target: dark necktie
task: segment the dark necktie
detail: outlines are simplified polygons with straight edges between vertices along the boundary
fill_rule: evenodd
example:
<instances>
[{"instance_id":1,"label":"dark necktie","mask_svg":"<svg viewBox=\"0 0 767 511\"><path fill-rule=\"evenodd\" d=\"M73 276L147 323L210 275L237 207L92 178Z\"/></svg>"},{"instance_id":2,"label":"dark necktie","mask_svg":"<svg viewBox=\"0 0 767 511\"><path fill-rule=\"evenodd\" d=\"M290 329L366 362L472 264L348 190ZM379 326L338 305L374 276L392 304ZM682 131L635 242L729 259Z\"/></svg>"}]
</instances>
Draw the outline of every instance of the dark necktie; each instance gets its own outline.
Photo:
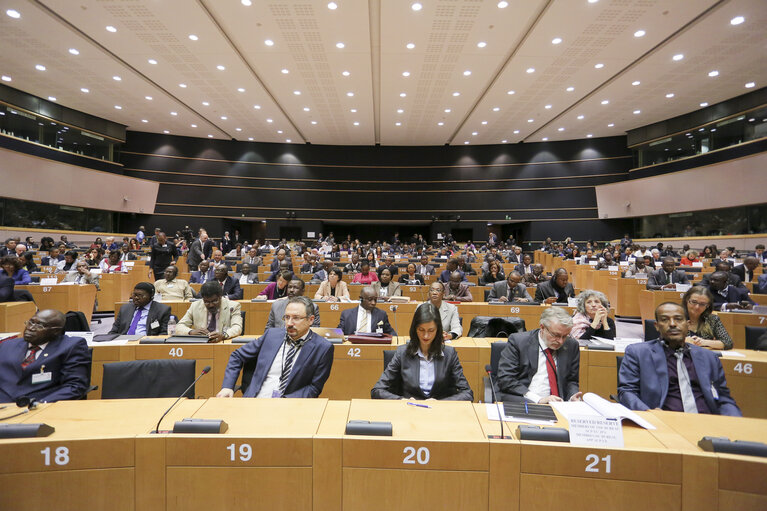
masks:
<instances>
[{"instance_id":1,"label":"dark necktie","mask_svg":"<svg viewBox=\"0 0 767 511\"><path fill-rule=\"evenodd\" d=\"M552 352L551 348L546 348L544 352L547 362L547 370L550 387L551 395L560 397L556 371L556 367L553 359Z\"/></svg>"},{"instance_id":2,"label":"dark necktie","mask_svg":"<svg viewBox=\"0 0 767 511\"><path fill-rule=\"evenodd\" d=\"M214 313L209 313L210 315L210 320L207 327L208 332L215 332L216 330L216 314Z\"/></svg>"},{"instance_id":3,"label":"dark necktie","mask_svg":"<svg viewBox=\"0 0 767 511\"><path fill-rule=\"evenodd\" d=\"M136 333L137 326L139 322L143 308L136 308L133 319L128 330L127 335L135 335Z\"/></svg>"},{"instance_id":4,"label":"dark necktie","mask_svg":"<svg viewBox=\"0 0 767 511\"><path fill-rule=\"evenodd\" d=\"M36 354L40 351L40 347L36 345L31 345L29 349L30 352L28 356L22 361L21 366L23 370L25 368L36 360Z\"/></svg>"}]
</instances>

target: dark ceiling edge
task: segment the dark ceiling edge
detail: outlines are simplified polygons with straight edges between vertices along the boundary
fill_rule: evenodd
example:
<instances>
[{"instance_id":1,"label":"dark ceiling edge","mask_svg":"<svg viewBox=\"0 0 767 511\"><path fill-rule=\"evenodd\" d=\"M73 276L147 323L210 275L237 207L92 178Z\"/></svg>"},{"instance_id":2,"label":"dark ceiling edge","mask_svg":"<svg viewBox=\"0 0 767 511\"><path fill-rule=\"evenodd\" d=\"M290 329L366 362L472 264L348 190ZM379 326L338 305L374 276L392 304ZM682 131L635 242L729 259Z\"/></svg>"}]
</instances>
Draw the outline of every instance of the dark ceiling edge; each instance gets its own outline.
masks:
<instances>
[{"instance_id":1,"label":"dark ceiling edge","mask_svg":"<svg viewBox=\"0 0 767 511\"><path fill-rule=\"evenodd\" d=\"M260 78L258 74L252 65L242 53L239 48L229 36L223 28L217 19L204 3L204 0L198 0L198 4L218 30L221 36L225 39L232 49L251 73L253 77L263 89L292 127L305 143L308 141L291 117L285 110L272 92Z\"/></svg>"},{"instance_id":2,"label":"dark ceiling edge","mask_svg":"<svg viewBox=\"0 0 767 511\"><path fill-rule=\"evenodd\" d=\"M41 2L41 0L33 0L36 5L50 16L72 31L98 48L105 54L109 56L124 66L146 82L160 90L168 96L207 122L226 137L231 138L227 132L202 114L190 106L163 87L158 84L95 40L80 30L75 26L56 12Z\"/></svg>"}]
</instances>

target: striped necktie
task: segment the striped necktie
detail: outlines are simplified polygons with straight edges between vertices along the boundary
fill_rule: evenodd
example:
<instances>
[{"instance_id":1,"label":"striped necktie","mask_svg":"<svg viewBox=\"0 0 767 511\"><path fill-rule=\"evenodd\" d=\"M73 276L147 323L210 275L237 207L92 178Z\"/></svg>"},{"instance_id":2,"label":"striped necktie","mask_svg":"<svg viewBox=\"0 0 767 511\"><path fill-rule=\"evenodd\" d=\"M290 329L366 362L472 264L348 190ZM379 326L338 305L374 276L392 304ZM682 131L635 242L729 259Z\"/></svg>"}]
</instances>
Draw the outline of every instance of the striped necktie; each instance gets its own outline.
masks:
<instances>
[{"instance_id":1,"label":"striped necktie","mask_svg":"<svg viewBox=\"0 0 767 511\"><path fill-rule=\"evenodd\" d=\"M286 335L285 341L287 353L283 352L284 354L282 370L280 377L279 388L280 396L284 395L296 356L306 340L293 341Z\"/></svg>"}]
</instances>

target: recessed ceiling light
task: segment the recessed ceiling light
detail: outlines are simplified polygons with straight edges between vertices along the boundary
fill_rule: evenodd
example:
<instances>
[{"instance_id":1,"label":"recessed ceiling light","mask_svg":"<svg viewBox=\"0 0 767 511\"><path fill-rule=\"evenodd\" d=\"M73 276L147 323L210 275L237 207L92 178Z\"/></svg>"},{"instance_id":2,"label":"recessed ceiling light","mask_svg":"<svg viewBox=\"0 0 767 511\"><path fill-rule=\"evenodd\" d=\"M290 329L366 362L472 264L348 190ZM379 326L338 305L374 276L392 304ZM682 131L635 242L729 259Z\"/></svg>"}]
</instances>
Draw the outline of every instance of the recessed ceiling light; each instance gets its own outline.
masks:
<instances>
[{"instance_id":1,"label":"recessed ceiling light","mask_svg":"<svg viewBox=\"0 0 767 511\"><path fill-rule=\"evenodd\" d=\"M121 81L122 80L120 76L115 75L114 77L113 75L113 80L117 81Z\"/></svg>"},{"instance_id":2,"label":"recessed ceiling light","mask_svg":"<svg viewBox=\"0 0 767 511\"><path fill-rule=\"evenodd\" d=\"M703 102L698 106L703 107L705 107L709 105L709 103L707 102Z\"/></svg>"},{"instance_id":3,"label":"recessed ceiling light","mask_svg":"<svg viewBox=\"0 0 767 511\"><path fill-rule=\"evenodd\" d=\"M746 89L747 88L751 88L755 87L755 82L749 82L745 84Z\"/></svg>"},{"instance_id":4,"label":"recessed ceiling light","mask_svg":"<svg viewBox=\"0 0 767 511\"><path fill-rule=\"evenodd\" d=\"M530 123L534 122L534 119L528 119L527 122Z\"/></svg>"},{"instance_id":5,"label":"recessed ceiling light","mask_svg":"<svg viewBox=\"0 0 767 511\"><path fill-rule=\"evenodd\" d=\"M634 33L634 37L638 38L642 37L647 33L643 30L638 30Z\"/></svg>"},{"instance_id":6,"label":"recessed ceiling light","mask_svg":"<svg viewBox=\"0 0 767 511\"><path fill-rule=\"evenodd\" d=\"M286 143L291 143L292 142L291 139L286 139Z\"/></svg>"},{"instance_id":7,"label":"recessed ceiling light","mask_svg":"<svg viewBox=\"0 0 767 511\"><path fill-rule=\"evenodd\" d=\"M478 135L478 132L474 131L473 133L472 131L472 136L474 136Z\"/></svg>"},{"instance_id":8,"label":"recessed ceiling light","mask_svg":"<svg viewBox=\"0 0 767 511\"><path fill-rule=\"evenodd\" d=\"M238 92L243 93L246 91L244 88L241 87L237 89Z\"/></svg>"},{"instance_id":9,"label":"recessed ceiling light","mask_svg":"<svg viewBox=\"0 0 767 511\"><path fill-rule=\"evenodd\" d=\"M316 125L317 123L317 121L311 121L312 126L313 125Z\"/></svg>"},{"instance_id":10,"label":"recessed ceiling light","mask_svg":"<svg viewBox=\"0 0 767 511\"><path fill-rule=\"evenodd\" d=\"M88 93L90 92L88 88L84 88L84 87L79 90L82 90L80 91L84 93ZM3 77L4 80L7 77Z\"/></svg>"},{"instance_id":11,"label":"recessed ceiling light","mask_svg":"<svg viewBox=\"0 0 767 511\"><path fill-rule=\"evenodd\" d=\"M585 116L581 114L582 115L578 115L577 118L579 120L585 119L584 118Z\"/></svg>"},{"instance_id":12,"label":"recessed ceiling light","mask_svg":"<svg viewBox=\"0 0 767 511\"><path fill-rule=\"evenodd\" d=\"M397 113L401 114L402 113L405 111L402 109L397 109Z\"/></svg>"},{"instance_id":13,"label":"recessed ceiling light","mask_svg":"<svg viewBox=\"0 0 767 511\"><path fill-rule=\"evenodd\" d=\"M295 95L301 95L301 91L297 90L294 90L293 93Z\"/></svg>"},{"instance_id":14,"label":"recessed ceiling light","mask_svg":"<svg viewBox=\"0 0 767 511\"><path fill-rule=\"evenodd\" d=\"M443 126L444 124L445 123L441 121L436 124L439 126Z\"/></svg>"},{"instance_id":15,"label":"recessed ceiling light","mask_svg":"<svg viewBox=\"0 0 767 511\"><path fill-rule=\"evenodd\" d=\"M482 121L481 124L483 125L487 125L488 123L488 121Z\"/></svg>"},{"instance_id":16,"label":"recessed ceiling light","mask_svg":"<svg viewBox=\"0 0 767 511\"><path fill-rule=\"evenodd\" d=\"M641 113L641 110L635 110L634 109L633 114L637 115Z\"/></svg>"},{"instance_id":17,"label":"recessed ceiling light","mask_svg":"<svg viewBox=\"0 0 767 511\"><path fill-rule=\"evenodd\" d=\"M173 111L172 112L171 110L170 115L175 116L179 115L178 114L177 112Z\"/></svg>"},{"instance_id":18,"label":"recessed ceiling light","mask_svg":"<svg viewBox=\"0 0 767 511\"><path fill-rule=\"evenodd\" d=\"M590 133L586 135L588 139L589 138L592 138L593 134Z\"/></svg>"},{"instance_id":19,"label":"recessed ceiling light","mask_svg":"<svg viewBox=\"0 0 767 511\"><path fill-rule=\"evenodd\" d=\"M561 43L562 43L562 39L558 37L557 37L552 40L552 44L557 45Z\"/></svg>"},{"instance_id":20,"label":"recessed ceiling light","mask_svg":"<svg viewBox=\"0 0 767 511\"><path fill-rule=\"evenodd\" d=\"M601 101L602 106L603 105L605 105L609 104L609 100L605 100L607 99Z\"/></svg>"},{"instance_id":21,"label":"recessed ceiling light","mask_svg":"<svg viewBox=\"0 0 767 511\"><path fill-rule=\"evenodd\" d=\"M277 133L279 134L283 134L283 130L278 130Z\"/></svg>"},{"instance_id":22,"label":"recessed ceiling light","mask_svg":"<svg viewBox=\"0 0 767 511\"><path fill-rule=\"evenodd\" d=\"M415 44L413 43L408 43L407 45L406 43L406 48L409 49L413 49L415 48Z\"/></svg>"},{"instance_id":23,"label":"recessed ceiling light","mask_svg":"<svg viewBox=\"0 0 767 511\"><path fill-rule=\"evenodd\" d=\"M460 92L456 92L458 91L452 93L453 98L454 97L456 97L460 96Z\"/></svg>"},{"instance_id":24,"label":"recessed ceiling light","mask_svg":"<svg viewBox=\"0 0 767 511\"><path fill-rule=\"evenodd\" d=\"M566 91L569 92L573 92L575 90L574 87L570 86L566 88Z\"/></svg>"},{"instance_id":25,"label":"recessed ceiling light","mask_svg":"<svg viewBox=\"0 0 767 511\"><path fill-rule=\"evenodd\" d=\"M402 123L401 122L397 122L396 121L395 126L401 126Z\"/></svg>"},{"instance_id":26,"label":"recessed ceiling light","mask_svg":"<svg viewBox=\"0 0 767 511\"><path fill-rule=\"evenodd\" d=\"M403 92L399 94L399 96L404 98L405 96L406 98L407 94Z\"/></svg>"},{"instance_id":27,"label":"recessed ceiling light","mask_svg":"<svg viewBox=\"0 0 767 511\"><path fill-rule=\"evenodd\" d=\"M12 80L12 78L11 77L6 75L2 75L1 79L3 80L1 81L11 82Z\"/></svg>"},{"instance_id":28,"label":"recessed ceiling light","mask_svg":"<svg viewBox=\"0 0 767 511\"><path fill-rule=\"evenodd\" d=\"M530 74L535 72L535 68L530 67L525 71L529 74Z\"/></svg>"},{"instance_id":29,"label":"recessed ceiling light","mask_svg":"<svg viewBox=\"0 0 767 511\"><path fill-rule=\"evenodd\" d=\"M548 104L543 108L547 109L551 109L552 107L552 105L550 104Z\"/></svg>"},{"instance_id":30,"label":"recessed ceiling light","mask_svg":"<svg viewBox=\"0 0 767 511\"><path fill-rule=\"evenodd\" d=\"M354 96L354 92L349 91L350 92L348 92L345 94L349 97L353 97Z\"/></svg>"},{"instance_id":31,"label":"recessed ceiling light","mask_svg":"<svg viewBox=\"0 0 767 511\"><path fill-rule=\"evenodd\" d=\"M500 111L500 107L495 107L492 109L495 113L496 112Z\"/></svg>"},{"instance_id":32,"label":"recessed ceiling light","mask_svg":"<svg viewBox=\"0 0 767 511\"><path fill-rule=\"evenodd\" d=\"M745 20L746 19L742 16L738 16L733 18L730 20L731 25L738 25L744 22Z\"/></svg>"},{"instance_id":33,"label":"recessed ceiling light","mask_svg":"<svg viewBox=\"0 0 767 511\"><path fill-rule=\"evenodd\" d=\"M513 134L519 134L520 132L519 130L515 130L514 129Z\"/></svg>"},{"instance_id":34,"label":"recessed ceiling light","mask_svg":"<svg viewBox=\"0 0 767 511\"><path fill-rule=\"evenodd\" d=\"M115 27L110 25L105 27L107 31L112 32L110 33L114 33L118 30Z\"/></svg>"},{"instance_id":35,"label":"recessed ceiling light","mask_svg":"<svg viewBox=\"0 0 767 511\"><path fill-rule=\"evenodd\" d=\"M606 126L610 127L614 127L614 123L610 123Z\"/></svg>"},{"instance_id":36,"label":"recessed ceiling light","mask_svg":"<svg viewBox=\"0 0 767 511\"><path fill-rule=\"evenodd\" d=\"M212 134L208 134L208 138L213 138L213 135Z\"/></svg>"},{"instance_id":37,"label":"recessed ceiling light","mask_svg":"<svg viewBox=\"0 0 767 511\"><path fill-rule=\"evenodd\" d=\"M327 5L328 9L332 10L336 10L338 7L339 6L335 3L337 2L329 2Z\"/></svg>"},{"instance_id":38,"label":"recessed ceiling light","mask_svg":"<svg viewBox=\"0 0 767 511\"><path fill-rule=\"evenodd\" d=\"M679 61L683 59L684 57L684 55L682 54L677 54L672 57L672 60L677 61Z\"/></svg>"},{"instance_id":39,"label":"recessed ceiling light","mask_svg":"<svg viewBox=\"0 0 767 511\"><path fill-rule=\"evenodd\" d=\"M248 137L249 142L250 141L252 141L255 139L252 137Z\"/></svg>"},{"instance_id":40,"label":"recessed ceiling light","mask_svg":"<svg viewBox=\"0 0 767 511\"><path fill-rule=\"evenodd\" d=\"M342 42L338 42L337 41L336 46L339 49L343 49L345 46L346 45Z\"/></svg>"},{"instance_id":41,"label":"recessed ceiling light","mask_svg":"<svg viewBox=\"0 0 767 511\"><path fill-rule=\"evenodd\" d=\"M198 125L194 124L189 125L193 128L197 128L197 126Z\"/></svg>"},{"instance_id":42,"label":"recessed ceiling light","mask_svg":"<svg viewBox=\"0 0 767 511\"><path fill-rule=\"evenodd\" d=\"M222 120L226 120L228 119L227 116L221 116L220 119Z\"/></svg>"},{"instance_id":43,"label":"recessed ceiling light","mask_svg":"<svg viewBox=\"0 0 767 511\"><path fill-rule=\"evenodd\" d=\"M408 77L410 76L410 72L408 71L404 71L401 76Z\"/></svg>"},{"instance_id":44,"label":"recessed ceiling light","mask_svg":"<svg viewBox=\"0 0 767 511\"><path fill-rule=\"evenodd\" d=\"M48 96L48 100L53 101L51 102L56 102L57 100L57 98L52 96Z\"/></svg>"},{"instance_id":45,"label":"recessed ceiling light","mask_svg":"<svg viewBox=\"0 0 767 511\"><path fill-rule=\"evenodd\" d=\"M8 16L13 18L16 19L20 18L21 16L19 12L13 9L9 9L5 12Z\"/></svg>"},{"instance_id":46,"label":"recessed ceiling light","mask_svg":"<svg viewBox=\"0 0 767 511\"><path fill-rule=\"evenodd\" d=\"M487 43L483 41L477 43L477 47L481 48L485 48L487 45Z\"/></svg>"},{"instance_id":47,"label":"recessed ceiling light","mask_svg":"<svg viewBox=\"0 0 767 511\"><path fill-rule=\"evenodd\" d=\"M157 65L158 61L154 59L148 59L148 63L152 65Z\"/></svg>"},{"instance_id":48,"label":"recessed ceiling light","mask_svg":"<svg viewBox=\"0 0 767 511\"><path fill-rule=\"evenodd\" d=\"M673 93L668 93L664 96L667 98L669 98L669 99L674 97L676 95Z\"/></svg>"},{"instance_id":49,"label":"recessed ceiling light","mask_svg":"<svg viewBox=\"0 0 767 511\"><path fill-rule=\"evenodd\" d=\"M122 106L118 105L115 105L114 108L120 110L122 109Z\"/></svg>"},{"instance_id":50,"label":"recessed ceiling light","mask_svg":"<svg viewBox=\"0 0 767 511\"><path fill-rule=\"evenodd\" d=\"M449 108L447 108L445 109L444 110L445 113L450 113L451 111L451 109Z\"/></svg>"},{"instance_id":51,"label":"recessed ceiling light","mask_svg":"<svg viewBox=\"0 0 767 511\"><path fill-rule=\"evenodd\" d=\"M341 74L346 77L350 76L350 72L345 70Z\"/></svg>"},{"instance_id":52,"label":"recessed ceiling light","mask_svg":"<svg viewBox=\"0 0 767 511\"><path fill-rule=\"evenodd\" d=\"M275 43L270 39L268 39L264 41L264 44L268 46L273 46Z\"/></svg>"},{"instance_id":53,"label":"recessed ceiling light","mask_svg":"<svg viewBox=\"0 0 767 511\"><path fill-rule=\"evenodd\" d=\"M310 108L309 107L305 107L304 106L303 111L308 112L310 111Z\"/></svg>"},{"instance_id":54,"label":"recessed ceiling light","mask_svg":"<svg viewBox=\"0 0 767 511\"><path fill-rule=\"evenodd\" d=\"M548 141L548 137L544 137L543 136L542 141Z\"/></svg>"},{"instance_id":55,"label":"recessed ceiling light","mask_svg":"<svg viewBox=\"0 0 767 511\"><path fill-rule=\"evenodd\" d=\"M190 34L188 37L189 39L193 41L196 41L200 38L194 34Z\"/></svg>"},{"instance_id":56,"label":"recessed ceiling light","mask_svg":"<svg viewBox=\"0 0 767 511\"><path fill-rule=\"evenodd\" d=\"M47 68L43 65L37 64L36 66L35 64L35 69L39 70L40 71L45 71L46 69Z\"/></svg>"},{"instance_id":57,"label":"recessed ceiling light","mask_svg":"<svg viewBox=\"0 0 767 511\"><path fill-rule=\"evenodd\" d=\"M420 11L422 8L423 7L421 3L415 2L412 4L411 5L411 9L414 11Z\"/></svg>"},{"instance_id":58,"label":"recessed ceiling light","mask_svg":"<svg viewBox=\"0 0 767 511\"><path fill-rule=\"evenodd\" d=\"M221 71L224 71L226 69L225 66L221 65L217 65L216 68Z\"/></svg>"},{"instance_id":59,"label":"recessed ceiling light","mask_svg":"<svg viewBox=\"0 0 767 511\"><path fill-rule=\"evenodd\" d=\"M596 69L600 69L604 67L604 64L602 63L598 63L594 66Z\"/></svg>"},{"instance_id":60,"label":"recessed ceiling light","mask_svg":"<svg viewBox=\"0 0 767 511\"><path fill-rule=\"evenodd\" d=\"M596 3L600 0L588 0L588 3L594 4L592 3Z\"/></svg>"},{"instance_id":61,"label":"recessed ceiling light","mask_svg":"<svg viewBox=\"0 0 767 511\"><path fill-rule=\"evenodd\" d=\"M252 5L252 1L250 0L241 0L242 5L248 7Z\"/></svg>"},{"instance_id":62,"label":"recessed ceiling light","mask_svg":"<svg viewBox=\"0 0 767 511\"><path fill-rule=\"evenodd\" d=\"M179 87L183 88L187 88L187 85L185 83L181 83L180 82Z\"/></svg>"},{"instance_id":63,"label":"recessed ceiling light","mask_svg":"<svg viewBox=\"0 0 767 511\"><path fill-rule=\"evenodd\" d=\"M632 86L636 86L640 85L641 82L637 80L632 82Z\"/></svg>"},{"instance_id":64,"label":"recessed ceiling light","mask_svg":"<svg viewBox=\"0 0 767 511\"><path fill-rule=\"evenodd\" d=\"M70 54L75 55L79 55L80 53L77 49L73 48L71 48L68 50Z\"/></svg>"},{"instance_id":65,"label":"recessed ceiling light","mask_svg":"<svg viewBox=\"0 0 767 511\"><path fill-rule=\"evenodd\" d=\"M717 70L713 70L708 73L709 78L710 77L715 77L719 75L719 71Z\"/></svg>"},{"instance_id":66,"label":"recessed ceiling light","mask_svg":"<svg viewBox=\"0 0 767 511\"><path fill-rule=\"evenodd\" d=\"M464 144L467 145L471 142L468 141L464 141Z\"/></svg>"},{"instance_id":67,"label":"recessed ceiling light","mask_svg":"<svg viewBox=\"0 0 767 511\"><path fill-rule=\"evenodd\" d=\"M254 109L261 109L261 106L257 104L255 106L254 104Z\"/></svg>"},{"instance_id":68,"label":"recessed ceiling light","mask_svg":"<svg viewBox=\"0 0 767 511\"><path fill-rule=\"evenodd\" d=\"M351 111L349 112L353 113L357 113L357 109L353 109L355 108L349 110Z\"/></svg>"},{"instance_id":69,"label":"recessed ceiling light","mask_svg":"<svg viewBox=\"0 0 767 511\"><path fill-rule=\"evenodd\" d=\"M359 126L360 123L357 121L356 121L352 124L355 126Z\"/></svg>"},{"instance_id":70,"label":"recessed ceiling light","mask_svg":"<svg viewBox=\"0 0 767 511\"><path fill-rule=\"evenodd\" d=\"M514 90L511 90L507 91L508 96L509 95L511 95L515 94L515 91Z\"/></svg>"},{"instance_id":71,"label":"recessed ceiling light","mask_svg":"<svg viewBox=\"0 0 767 511\"><path fill-rule=\"evenodd\" d=\"M148 123L148 120L144 119L142 119L141 122L144 123Z\"/></svg>"},{"instance_id":72,"label":"recessed ceiling light","mask_svg":"<svg viewBox=\"0 0 767 511\"><path fill-rule=\"evenodd\" d=\"M169 130L163 130L164 135L165 134L169 134L170 133Z\"/></svg>"},{"instance_id":73,"label":"recessed ceiling light","mask_svg":"<svg viewBox=\"0 0 767 511\"><path fill-rule=\"evenodd\" d=\"M271 123L273 123L273 119L269 118L268 119L267 117L266 122Z\"/></svg>"},{"instance_id":74,"label":"recessed ceiling light","mask_svg":"<svg viewBox=\"0 0 767 511\"><path fill-rule=\"evenodd\" d=\"M505 1L502 1L498 2L497 7L502 9L508 7L508 2L504 0Z\"/></svg>"},{"instance_id":75,"label":"recessed ceiling light","mask_svg":"<svg viewBox=\"0 0 767 511\"><path fill-rule=\"evenodd\" d=\"M501 141L503 142L501 143L505 143L509 142L505 139Z\"/></svg>"},{"instance_id":76,"label":"recessed ceiling light","mask_svg":"<svg viewBox=\"0 0 767 511\"><path fill-rule=\"evenodd\" d=\"M559 127L558 130L560 132L565 131L565 128L563 127Z\"/></svg>"},{"instance_id":77,"label":"recessed ceiling light","mask_svg":"<svg viewBox=\"0 0 767 511\"><path fill-rule=\"evenodd\" d=\"M464 76L469 76L473 73L469 70L465 70L463 73Z\"/></svg>"}]
</instances>

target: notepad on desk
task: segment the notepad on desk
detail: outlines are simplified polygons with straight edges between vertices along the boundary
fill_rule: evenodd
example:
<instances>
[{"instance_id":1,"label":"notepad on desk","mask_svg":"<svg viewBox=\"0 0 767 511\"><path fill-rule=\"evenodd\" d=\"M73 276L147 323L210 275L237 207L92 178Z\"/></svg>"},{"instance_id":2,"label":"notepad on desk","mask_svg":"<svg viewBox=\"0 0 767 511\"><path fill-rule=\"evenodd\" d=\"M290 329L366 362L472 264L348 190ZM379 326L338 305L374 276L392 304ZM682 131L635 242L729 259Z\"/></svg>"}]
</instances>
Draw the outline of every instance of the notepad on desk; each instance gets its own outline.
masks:
<instances>
[{"instance_id":1,"label":"notepad on desk","mask_svg":"<svg viewBox=\"0 0 767 511\"><path fill-rule=\"evenodd\" d=\"M627 419L644 428L653 430L657 428L649 422L619 403L612 403L597 395L592 393L587 393L583 395L583 401L573 401L555 402L551 404L559 413L569 421L571 417L586 416L594 416L620 420Z\"/></svg>"}]
</instances>

